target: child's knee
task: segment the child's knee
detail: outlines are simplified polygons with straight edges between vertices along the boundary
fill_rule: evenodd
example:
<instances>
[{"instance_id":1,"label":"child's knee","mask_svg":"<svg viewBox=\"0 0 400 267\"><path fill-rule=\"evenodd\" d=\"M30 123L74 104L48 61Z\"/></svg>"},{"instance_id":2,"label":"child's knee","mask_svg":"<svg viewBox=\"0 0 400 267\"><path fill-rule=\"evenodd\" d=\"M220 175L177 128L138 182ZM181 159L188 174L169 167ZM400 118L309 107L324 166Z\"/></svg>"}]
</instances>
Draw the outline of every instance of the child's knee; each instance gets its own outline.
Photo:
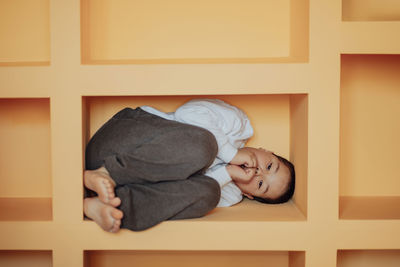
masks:
<instances>
[{"instance_id":1,"label":"child's knee","mask_svg":"<svg viewBox=\"0 0 400 267\"><path fill-rule=\"evenodd\" d=\"M204 166L209 165L211 165L215 158L218 152L218 146L215 138L213 134L206 130L202 129L197 132L195 147L196 154L198 157L199 161L203 163Z\"/></svg>"},{"instance_id":2,"label":"child's knee","mask_svg":"<svg viewBox=\"0 0 400 267\"><path fill-rule=\"evenodd\" d=\"M204 183L202 184L206 187L205 188L203 196L203 202L206 207L207 210L209 211L215 208L218 204L220 199L221 191L219 184L214 179L207 177L207 179L204 179Z\"/></svg>"}]
</instances>

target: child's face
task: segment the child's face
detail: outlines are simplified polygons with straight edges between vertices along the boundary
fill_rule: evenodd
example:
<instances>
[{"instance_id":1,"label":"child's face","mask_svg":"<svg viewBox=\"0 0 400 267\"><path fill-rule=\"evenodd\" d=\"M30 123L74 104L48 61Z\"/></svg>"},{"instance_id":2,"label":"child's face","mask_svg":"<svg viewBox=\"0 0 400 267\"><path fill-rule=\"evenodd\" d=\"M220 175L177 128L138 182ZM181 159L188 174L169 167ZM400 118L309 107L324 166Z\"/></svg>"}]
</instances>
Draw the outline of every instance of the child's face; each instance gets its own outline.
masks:
<instances>
[{"instance_id":1,"label":"child's face","mask_svg":"<svg viewBox=\"0 0 400 267\"><path fill-rule=\"evenodd\" d=\"M290 172L287 166L285 165L271 152L261 148L257 149L253 148L250 148L254 153L256 157L257 163L258 168L256 170L254 175L251 180L247 183L241 183L239 182L235 184L240 188L244 195L251 199L255 196L265 198L275 199L281 196L285 191L289 183L290 179Z\"/></svg>"}]
</instances>

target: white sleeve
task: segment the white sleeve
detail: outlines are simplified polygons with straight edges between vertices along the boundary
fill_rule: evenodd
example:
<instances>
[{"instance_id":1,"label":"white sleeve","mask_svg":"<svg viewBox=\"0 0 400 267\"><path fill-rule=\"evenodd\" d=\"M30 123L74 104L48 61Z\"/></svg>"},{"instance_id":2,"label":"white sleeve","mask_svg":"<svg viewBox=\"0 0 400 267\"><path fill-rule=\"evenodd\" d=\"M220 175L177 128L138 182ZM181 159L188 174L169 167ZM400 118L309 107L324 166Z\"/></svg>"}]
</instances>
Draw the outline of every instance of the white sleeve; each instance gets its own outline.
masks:
<instances>
[{"instance_id":1,"label":"white sleeve","mask_svg":"<svg viewBox=\"0 0 400 267\"><path fill-rule=\"evenodd\" d=\"M225 186L227 184L232 181L232 180L227 170L225 165L217 165L212 168L207 170L204 174L212 178L218 182L221 188Z\"/></svg>"},{"instance_id":2,"label":"white sleeve","mask_svg":"<svg viewBox=\"0 0 400 267\"><path fill-rule=\"evenodd\" d=\"M212 133L215 137L218 145L218 152L217 157L226 163L230 162L236 154L238 148L244 145L245 141L253 135L253 129L247 116L243 111L220 100L214 99L208 100L193 100L188 102L177 109L175 113L175 120L181 122L201 127L206 129Z\"/></svg>"},{"instance_id":3,"label":"white sleeve","mask_svg":"<svg viewBox=\"0 0 400 267\"><path fill-rule=\"evenodd\" d=\"M218 165L206 171L205 175L206 175L214 179L219 183L221 190L221 195L220 200L217 207L228 207L234 205L238 203L242 200L242 193L240 189L233 183L229 174L226 169L226 165Z\"/></svg>"},{"instance_id":4,"label":"white sleeve","mask_svg":"<svg viewBox=\"0 0 400 267\"><path fill-rule=\"evenodd\" d=\"M242 193L238 187L232 182L231 182L224 186L221 190L221 197L217 207L229 207L234 205L242 201L243 197Z\"/></svg>"}]
</instances>

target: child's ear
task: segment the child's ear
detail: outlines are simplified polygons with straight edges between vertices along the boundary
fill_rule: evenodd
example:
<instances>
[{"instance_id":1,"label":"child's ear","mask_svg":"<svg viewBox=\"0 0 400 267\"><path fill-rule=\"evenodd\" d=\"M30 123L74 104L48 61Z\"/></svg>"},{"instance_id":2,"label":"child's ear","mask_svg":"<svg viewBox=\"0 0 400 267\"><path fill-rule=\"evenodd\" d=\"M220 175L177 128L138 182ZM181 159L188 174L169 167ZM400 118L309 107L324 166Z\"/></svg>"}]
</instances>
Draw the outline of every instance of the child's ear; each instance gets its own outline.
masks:
<instances>
[{"instance_id":1,"label":"child's ear","mask_svg":"<svg viewBox=\"0 0 400 267\"><path fill-rule=\"evenodd\" d=\"M243 193L243 195L252 200L255 198L253 196L246 193Z\"/></svg>"}]
</instances>

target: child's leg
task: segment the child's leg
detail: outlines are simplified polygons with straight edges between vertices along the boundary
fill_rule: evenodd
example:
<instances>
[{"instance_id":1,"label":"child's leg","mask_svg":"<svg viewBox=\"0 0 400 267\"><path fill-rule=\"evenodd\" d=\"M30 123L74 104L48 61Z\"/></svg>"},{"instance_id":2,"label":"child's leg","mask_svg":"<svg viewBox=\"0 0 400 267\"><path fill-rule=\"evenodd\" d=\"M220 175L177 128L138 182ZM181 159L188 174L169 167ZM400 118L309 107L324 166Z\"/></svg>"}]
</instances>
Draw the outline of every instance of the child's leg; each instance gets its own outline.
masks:
<instances>
[{"instance_id":1,"label":"child's leg","mask_svg":"<svg viewBox=\"0 0 400 267\"><path fill-rule=\"evenodd\" d=\"M213 162L217 153L217 146L215 138L211 133L201 128L164 119L146 112L139 108L135 110L125 109L118 113L104 125L93 137L88 144L86 152L86 168L90 170L96 169L104 165L117 186L134 183L140 184L174 180L183 180L192 175L203 170Z\"/></svg>"},{"instance_id":2,"label":"child's leg","mask_svg":"<svg viewBox=\"0 0 400 267\"><path fill-rule=\"evenodd\" d=\"M217 146L214 136L209 132L201 128L163 119L139 109L134 110L126 109L118 113L101 128L93 137L88 144L86 152L86 167L90 170L97 169L104 165L112 178L116 183L116 195L123 201L119 209L125 214L121 227L133 230L143 230L165 220L177 218L189 218L203 216L217 205L220 195L220 189L218 183L210 178L199 174L213 162L217 153Z\"/></svg>"},{"instance_id":3,"label":"child's leg","mask_svg":"<svg viewBox=\"0 0 400 267\"><path fill-rule=\"evenodd\" d=\"M218 183L213 179L203 175L196 175L186 180L180 181L169 181L145 185L137 184L126 185L116 188L116 193L123 201L119 208L124 214L122 221L121 228L125 228L136 231L144 230L153 226L163 221L173 219L184 219L195 218L203 216L216 207L220 198L220 188Z\"/></svg>"}]
</instances>

